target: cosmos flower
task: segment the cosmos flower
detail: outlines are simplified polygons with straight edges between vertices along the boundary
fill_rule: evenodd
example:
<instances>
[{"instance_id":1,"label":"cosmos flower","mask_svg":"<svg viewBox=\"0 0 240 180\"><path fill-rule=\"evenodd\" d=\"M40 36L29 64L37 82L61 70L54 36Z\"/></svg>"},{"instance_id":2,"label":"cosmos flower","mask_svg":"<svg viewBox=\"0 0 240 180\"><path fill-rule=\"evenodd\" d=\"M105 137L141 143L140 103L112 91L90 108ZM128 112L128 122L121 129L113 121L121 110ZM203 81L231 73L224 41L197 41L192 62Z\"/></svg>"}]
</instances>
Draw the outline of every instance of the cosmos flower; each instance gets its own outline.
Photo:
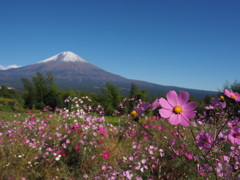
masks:
<instances>
[{"instance_id":1,"label":"cosmos flower","mask_svg":"<svg viewBox=\"0 0 240 180\"><path fill-rule=\"evenodd\" d=\"M222 109L224 109L226 106L226 102L222 102L222 99L220 98L217 99L216 97L215 99L211 99L211 101L210 101L212 106L215 108Z\"/></svg>"},{"instance_id":2,"label":"cosmos flower","mask_svg":"<svg viewBox=\"0 0 240 180\"><path fill-rule=\"evenodd\" d=\"M208 150L211 146L213 142L213 137L208 133L201 132L197 137L196 135L196 141L198 145L198 147L202 150Z\"/></svg>"},{"instance_id":3,"label":"cosmos flower","mask_svg":"<svg viewBox=\"0 0 240 180\"><path fill-rule=\"evenodd\" d=\"M236 144L240 145L240 129L236 127L233 127L231 130L229 136L228 134L228 139L233 143L231 144Z\"/></svg>"},{"instance_id":4,"label":"cosmos flower","mask_svg":"<svg viewBox=\"0 0 240 180\"><path fill-rule=\"evenodd\" d=\"M150 103L146 102L140 102L137 107L134 108L134 111L136 111L138 115L142 116L143 115L145 114L147 110L152 109L152 105Z\"/></svg>"},{"instance_id":5,"label":"cosmos flower","mask_svg":"<svg viewBox=\"0 0 240 180\"><path fill-rule=\"evenodd\" d=\"M223 92L227 97L228 95L228 97L240 102L240 94L236 92L233 92L227 89L224 89Z\"/></svg>"},{"instance_id":6,"label":"cosmos flower","mask_svg":"<svg viewBox=\"0 0 240 180\"><path fill-rule=\"evenodd\" d=\"M195 106L197 106L195 102L188 102L190 96L188 92L184 92L182 91L179 95L179 97L175 91L169 91L166 95L167 100L163 98L161 98L160 97L159 102L161 106L163 108L159 110L160 115L164 118L169 118L169 122L174 125L180 124L184 126L189 126L190 121L188 120L195 117L195 112L192 111L197 107Z\"/></svg>"},{"instance_id":7,"label":"cosmos flower","mask_svg":"<svg viewBox=\"0 0 240 180\"><path fill-rule=\"evenodd\" d=\"M104 154L103 152L103 157L104 159L108 159L110 156L110 154L106 152Z\"/></svg>"}]
</instances>

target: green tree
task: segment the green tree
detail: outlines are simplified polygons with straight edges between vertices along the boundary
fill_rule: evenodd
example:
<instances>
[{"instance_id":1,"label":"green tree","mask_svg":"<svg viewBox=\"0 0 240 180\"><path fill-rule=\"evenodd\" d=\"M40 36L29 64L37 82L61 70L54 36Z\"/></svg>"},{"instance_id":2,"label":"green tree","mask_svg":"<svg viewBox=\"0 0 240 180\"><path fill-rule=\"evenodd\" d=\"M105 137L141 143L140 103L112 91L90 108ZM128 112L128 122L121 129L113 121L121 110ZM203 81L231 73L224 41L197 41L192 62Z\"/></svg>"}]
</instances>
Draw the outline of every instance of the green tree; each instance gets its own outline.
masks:
<instances>
[{"instance_id":1,"label":"green tree","mask_svg":"<svg viewBox=\"0 0 240 180\"><path fill-rule=\"evenodd\" d=\"M51 106L54 110L57 106L60 107L63 105L63 101L62 97L63 93L59 90L55 82L55 78L51 72L46 72L45 76L40 72L36 72L36 75L31 77L33 78L30 80L27 78L22 78L23 85L25 90L23 94L23 97L25 101L25 107L30 108L34 108L41 109L47 106Z\"/></svg>"},{"instance_id":2,"label":"green tree","mask_svg":"<svg viewBox=\"0 0 240 180\"><path fill-rule=\"evenodd\" d=\"M142 101L146 101L147 99L147 90L143 89L141 90L136 84L132 83L131 86L129 93L129 99L135 98L133 99L137 100L141 99ZM130 112L137 104L136 103L136 101L129 101L129 108Z\"/></svg>"},{"instance_id":3,"label":"green tree","mask_svg":"<svg viewBox=\"0 0 240 180\"><path fill-rule=\"evenodd\" d=\"M147 97L147 90L145 89L140 89L136 84L132 83L131 86L131 88L129 92L129 98L135 98L139 100L140 99L144 101L146 101Z\"/></svg>"},{"instance_id":4,"label":"green tree","mask_svg":"<svg viewBox=\"0 0 240 180\"><path fill-rule=\"evenodd\" d=\"M101 101L105 111L106 115L110 115L113 114L116 109L118 109L118 106L120 102L121 96L120 97L120 92L117 86L114 85L109 82L107 82L105 86L105 87L102 88L102 92L103 92Z\"/></svg>"},{"instance_id":5,"label":"green tree","mask_svg":"<svg viewBox=\"0 0 240 180\"><path fill-rule=\"evenodd\" d=\"M27 78L21 78L21 79L23 83L24 88L23 97L25 103L24 104L25 108L29 108L30 109L35 108L35 104L36 100L35 95L35 89L33 83Z\"/></svg>"},{"instance_id":6,"label":"green tree","mask_svg":"<svg viewBox=\"0 0 240 180\"><path fill-rule=\"evenodd\" d=\"M32 76L32 80L34 85L35 94L36 102L36 107L37 109L41 109L45 107L46 105L44 99L45 99L48 92L47 81L43 74L40 72L36 72L36 76Z\"/></svg>"},{"instance_id":7,"label":"green tree","mask_svg":"<svg viewBox=\"0 0 240 180\"><path fill-rule=\"evenodd\" d=\"M240 93L240 82L239 82L236 80L232 83L231 88L232 91Z\"/></svg>"},{"instance_id":8,"label":"green tree","mask_svg":"<svg viewBox=\"0 0 240 180\"><path fill-rule=\"evenodd\" d=\"M4 85L3 84L0 88L0 97L8 98L12 99L17 97L17 93L14 89L10 89Z\"/></svg>"},{"instance_id":9,"label":"green tree","mask_svg":"<svg viewBox=\"0 0 240 180\"><path fill-rule=\"evenodd\" d=\"M224 85L223 84L223 89L228 89L232 91L240 93L240 82L236 80L232 83L232 84L228 82L230 81L226 81Z\"/></svg>"},{"instance_id":10,"label":"green tree","mask_svg":"<svg viewBox=\"0 0 240 180\"><path fill-rule=\"evenodd\" d=\"M135 98L136 97L138 92L139 92L139 87L134 83L132 83L131 86L129 93L129 98Z\"/></svg>"}]
</instances>

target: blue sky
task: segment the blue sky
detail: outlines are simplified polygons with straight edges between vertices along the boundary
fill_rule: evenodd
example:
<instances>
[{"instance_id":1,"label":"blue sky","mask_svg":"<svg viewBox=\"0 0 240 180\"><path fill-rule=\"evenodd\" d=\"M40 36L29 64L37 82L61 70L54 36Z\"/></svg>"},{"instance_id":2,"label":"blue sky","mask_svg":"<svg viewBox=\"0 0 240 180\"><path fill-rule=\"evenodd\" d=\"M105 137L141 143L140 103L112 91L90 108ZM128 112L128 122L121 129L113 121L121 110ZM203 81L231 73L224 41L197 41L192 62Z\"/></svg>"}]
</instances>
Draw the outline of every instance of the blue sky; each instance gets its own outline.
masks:
<instances>
[{"instance_id":1,"label":"blue sky","mask_svg":"<svg viewBox=\"0 0 240 180\"><path fill-rule=\"evenodd\" d=\"M226 82L240 81L240 0L234 0L161 0L10 0L8 1L0 1L0 65L6 67L10 65L24 66L38 62L64 51L71 51L95 65L107 71L132 79L142 80L158 84L205 90L221 90Z\"/></svg>"}]
</instances>

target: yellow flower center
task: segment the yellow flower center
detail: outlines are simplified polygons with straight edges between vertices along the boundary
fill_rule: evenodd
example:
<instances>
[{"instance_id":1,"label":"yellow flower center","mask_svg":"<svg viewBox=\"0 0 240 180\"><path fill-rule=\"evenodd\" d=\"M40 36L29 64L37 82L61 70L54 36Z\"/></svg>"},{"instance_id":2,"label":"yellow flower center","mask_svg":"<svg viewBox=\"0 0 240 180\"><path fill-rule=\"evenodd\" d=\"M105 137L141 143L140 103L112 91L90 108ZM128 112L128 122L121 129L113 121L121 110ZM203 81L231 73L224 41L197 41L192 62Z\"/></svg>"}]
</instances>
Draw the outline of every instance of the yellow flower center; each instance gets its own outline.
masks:
<instances>
[{"instance_id":1,"label":"yellow flower center","mask_svg":"<svg viewBox=\"0 0 240 180\"><path fill-rule=\"evenodd\" d=\"M136 111L132 111L131 114L134 118L135 117L139 115L138 114Z\"/></svg>"},{"instance_id":2,"label":"yellow flower center","mask_svg":"<svg viewBox=\"0 0 240 180\"><path fill-rule=\"evenodd\" d=\"M224 96L220 96L220 99L224 100Z\"/></svg>"},{"instance_id":3,"label":"yellow flower center","mask_svg":"<svg viewBox=\"0 0 240 180\"><path fill-rule=\"evenodd\" d=\"M173 110L176 114L180 114L182 111L182 107L179 106L175 106L173 109Z\"/></svg>"},{"instance_id":4,"label":"yellow flower center","mask_svg":"<svg viewBox=\"0 0 240 180\"><path fill-rule=\"evenodd\" d=\"M231 98L236 98L236 95L233 94L229 96L233 97Z\"/></svg>"}]
</instances>

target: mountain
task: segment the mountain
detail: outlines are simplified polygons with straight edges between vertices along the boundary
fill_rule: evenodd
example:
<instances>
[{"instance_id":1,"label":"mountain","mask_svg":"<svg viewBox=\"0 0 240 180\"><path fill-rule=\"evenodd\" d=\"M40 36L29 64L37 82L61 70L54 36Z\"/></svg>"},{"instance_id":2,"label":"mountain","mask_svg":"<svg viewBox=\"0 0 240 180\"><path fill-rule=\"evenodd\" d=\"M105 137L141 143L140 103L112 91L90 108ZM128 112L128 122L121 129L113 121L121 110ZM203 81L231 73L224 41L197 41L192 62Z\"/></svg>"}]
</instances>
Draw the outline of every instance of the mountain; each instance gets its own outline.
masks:
<instances>
[{"instance_id":1,"label":"mountain","mask_svg":"<svg viewBox=\"0 0 240 180\"><path fill-rule=\"evenodd\" d=\"M94 65L70 51L66 51L56 55L34 64L26 66L4 70L0 70L0 85L4 85L8 86L13 87L18 90L23 90L23 85L21 79L22 77L26 77L30 78L38 71L42 72L51 71L53 74L59 87L62 89L71 89L75 90L88 91L98 93L104 85L108 82L112 83L119 87L122 93L128 93L130 89L131 84L134 83L142 89L147 89L150 95L158 97L164 94L170 90L181 91L188 91L194 98L198 99L202 99L207 95L215 94L218 92L183 88L179 87L171 86L167 86L146 82L144 81L128 79L124 77L108 72Z\"/></svg>"}]
</instances>

